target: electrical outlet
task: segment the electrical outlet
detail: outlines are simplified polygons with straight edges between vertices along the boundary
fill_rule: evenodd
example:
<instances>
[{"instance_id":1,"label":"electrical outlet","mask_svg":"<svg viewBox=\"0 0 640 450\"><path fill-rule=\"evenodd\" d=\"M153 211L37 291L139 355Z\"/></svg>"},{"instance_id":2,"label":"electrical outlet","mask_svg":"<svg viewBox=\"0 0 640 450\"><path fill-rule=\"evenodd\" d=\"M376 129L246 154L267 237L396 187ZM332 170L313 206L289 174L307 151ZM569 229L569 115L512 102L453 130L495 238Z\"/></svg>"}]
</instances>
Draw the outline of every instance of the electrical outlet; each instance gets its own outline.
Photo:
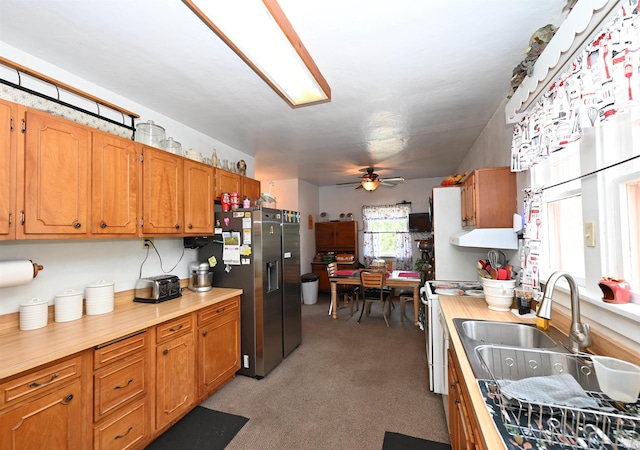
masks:
<instances>
[{"instance_id":1,"label":"electrical outlet","mask_svg":"<svg viewBox=\"0 0 640 450\"><path fill-rule=\"evenodd\" d=\"M144 238L142 241L142 248L143 250L147 250L150 246L149 242L153 243L153 238Z\"/></svg>"},{"instance_id":2,"label":"electrical outlet","mask_svg":"<svg viewBox=\"0 0 640 450\"><path fill-rule=\"evenodd\" d=\"M596 246L595 241L595 223L593 222L586 222L584 226L585 228L585 245L588 247L594 247Z\"/></svg>"}]
</instances>

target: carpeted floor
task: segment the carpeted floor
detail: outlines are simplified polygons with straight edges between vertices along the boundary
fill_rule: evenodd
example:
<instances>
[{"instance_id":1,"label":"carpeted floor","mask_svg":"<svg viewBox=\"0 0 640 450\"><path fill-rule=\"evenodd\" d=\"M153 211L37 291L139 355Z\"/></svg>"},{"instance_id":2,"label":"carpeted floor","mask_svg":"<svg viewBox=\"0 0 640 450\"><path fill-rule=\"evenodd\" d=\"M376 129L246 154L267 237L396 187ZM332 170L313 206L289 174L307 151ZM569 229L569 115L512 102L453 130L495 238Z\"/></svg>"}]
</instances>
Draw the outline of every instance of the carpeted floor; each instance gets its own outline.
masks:
<instances>
[{"instance_id":1,"label":"carpeted floor","mask_svg":"<svg viewBox=\"0 0 640 450\"><path fill-rule=\"evenodd\" d=\"M204 407L239 415L250 419L229 444L227 450L264 449L364 449L381 450L386 431L438 442L449 442L442 397L429 392L424 332L413 326L413 310L407 307L408 320L400 322L398 301L391 315L389 329L385 325L379 305L373 305L370 317L364 316L361 323L357 323L357 313L352 318L348 308L339 308L337 321L328 316L329 296L321 294L316 305L302 305L302 345L262 380L238 376L202 403Z\"/></svg>"},{"instance_id":2,"label":"carpeted floor","mask_svg":"<svg viewBox=\"0 0 640 450\"><path fill-rule=\"evenodd\" d=\"M150 450L175 450L179 449L192 450L223 450L249 419L236 415L216 411L198 406L170 428L145 449Z\"/></svg>"}]
</instances>

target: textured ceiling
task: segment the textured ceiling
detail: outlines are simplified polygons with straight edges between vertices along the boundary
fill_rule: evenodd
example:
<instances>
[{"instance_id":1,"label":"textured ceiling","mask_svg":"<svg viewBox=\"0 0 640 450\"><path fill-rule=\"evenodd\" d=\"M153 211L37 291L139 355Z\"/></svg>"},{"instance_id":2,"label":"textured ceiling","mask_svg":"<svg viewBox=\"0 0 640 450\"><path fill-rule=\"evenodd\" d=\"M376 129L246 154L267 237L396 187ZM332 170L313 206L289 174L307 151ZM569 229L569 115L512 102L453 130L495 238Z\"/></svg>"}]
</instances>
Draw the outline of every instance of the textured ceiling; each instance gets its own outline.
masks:
<instances>
[{"instance_id":1,"label":"textured ceiling","mask_svg":"<svg viewBox=\"0 0 640 450\"><path fill-rule=\"evenodd\" d=\"M395 0L282 0L278 1L332 89L332 102L293 110L208 29L180 0L0 0L0 41L46 61L200 131L255 158L256 177L263 180L298 178L319 186L358 180L362 167L375 166L380 176L411 179L444 176L453 172L508 93L512 70L523 58L532 32L548 23L561 24L564 1L504 0Z\"/></svg>"}]
</instances>

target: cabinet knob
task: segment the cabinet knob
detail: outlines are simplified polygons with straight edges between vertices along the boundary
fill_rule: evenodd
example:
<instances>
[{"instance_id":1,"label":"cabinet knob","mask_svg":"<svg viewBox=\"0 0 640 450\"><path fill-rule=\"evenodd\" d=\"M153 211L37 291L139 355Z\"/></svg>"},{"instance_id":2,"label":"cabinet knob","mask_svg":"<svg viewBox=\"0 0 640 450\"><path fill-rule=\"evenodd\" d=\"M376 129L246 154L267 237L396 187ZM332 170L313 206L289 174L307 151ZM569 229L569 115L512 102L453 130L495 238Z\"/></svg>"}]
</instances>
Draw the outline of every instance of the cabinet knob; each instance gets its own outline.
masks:
<instances>
[{"instance_id":1,"label":"cabinet knob","mask_svg":"<svg viewBox=\"0 0 640 450\"><path fill-rule=\"evenodd\" d=\"M175 227L175 229L180 229L180 225L178 224L176 224Z\"/></svg>"},{"instance_id":2,"label":"cabinet knob","mask_svg":"<svg viewBox=\"0 0 640 450\"><path fill-rule=\"evenodd\" d=\"M166 356L169 352L168 348L167 350L166 348L163 352L163 356L164 355Z\"/></svg>"},{"instance_id":3,"label":"cabinet knob","mask_svg":"<svg viewBox=\"0 0 640 450\"><path fill-rule=\"evenodd\" d=\"M76 222L73 225L73 227L77 229L81 228L82 225L80 224L82 223Z\"/></svg>"},{"instance_id":4,"label":"cabinet knob","mask_svg":"<svg viewBox=\"0 0 640 450\"><path fill-rule=\"evenodd\" d=\"M105 222L101 222L100 225L100 227L104 229L105 227L106 229L107 225Z\"/></svg>"},{"instance_id":5,"label":"cabinet knob","mask_svg":"<svg viewBox=\"0 0 640 450\"><path fill-rule=\"evenodd\" d=\"M192 224L189 224L188 227L190 229L194 228L193 227Z\"/></svg>"},{"instance_id":6,"label":"cabinet knob","mask_svg":"<svg viewBox=\"0 0 640 450\"><path fill-rule=\"evenodd\" d=\"M208 331L205 331L201 334L206 337L208 335Z\"/></svg>"},{"instance_id":7,"label":"cabinet knob","mask_svg":"<svg viewBox=\"0 0 640 450\"><path fill-rule=\"evenodd\" d=\"M63 401L62 403L66 405L67 404L68 404L73 400L74 396L73 394L69 394Z\"/></svg>"}]
</instances>

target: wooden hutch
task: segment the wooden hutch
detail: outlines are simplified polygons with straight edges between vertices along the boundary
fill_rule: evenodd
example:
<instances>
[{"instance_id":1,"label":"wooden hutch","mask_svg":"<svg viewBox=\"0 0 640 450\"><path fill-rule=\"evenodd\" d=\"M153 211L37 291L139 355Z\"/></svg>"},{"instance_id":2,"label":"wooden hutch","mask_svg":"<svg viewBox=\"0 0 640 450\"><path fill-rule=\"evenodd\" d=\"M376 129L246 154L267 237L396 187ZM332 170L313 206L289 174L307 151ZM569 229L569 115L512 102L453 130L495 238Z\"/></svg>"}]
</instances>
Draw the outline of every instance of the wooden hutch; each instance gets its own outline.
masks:
<instances>
[{"instance_id":1,"label":"wooden hutch","mask_svg":"<svg viewBox=\"0 0 640 450\"><path fill-rule=\"evenodd\" d=\"M338 270L350 269L354 269L358 268L359 261L358 256L358 222L354 221L333 221L329 222L319 222L315 224L315 233L316 255L312 264L312 272L320 275L319 284L319 291L331 291L326 268L328 263L336 261L338 265Z\"/></svg>"}]
</instances>

